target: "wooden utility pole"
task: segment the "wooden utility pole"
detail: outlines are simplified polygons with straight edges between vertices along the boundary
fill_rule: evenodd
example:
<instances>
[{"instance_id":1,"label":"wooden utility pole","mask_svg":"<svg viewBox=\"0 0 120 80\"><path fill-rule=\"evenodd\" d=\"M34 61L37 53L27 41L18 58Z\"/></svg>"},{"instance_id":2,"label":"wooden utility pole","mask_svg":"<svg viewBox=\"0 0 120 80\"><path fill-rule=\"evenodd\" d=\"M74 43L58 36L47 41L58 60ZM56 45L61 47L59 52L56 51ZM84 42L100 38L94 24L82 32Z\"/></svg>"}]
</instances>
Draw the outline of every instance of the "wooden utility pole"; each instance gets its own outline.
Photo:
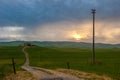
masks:
<instances>
[{"instance_id":1,"label":"wooden utility pole","mask_svg":"<svg viewBox=\"0 0 120 80\"><path fill-rule=\"evenodd\" d=\"M12 62L14 74L16 74L16 70L15 65L14 58L12 58Z\"/></svg>"},{"instance_id":2,"label":"wooden utility pole","mask_svg":"<svg viewBox=\"0 0 120 80\"><path fill-rule=\"evenodd\" d=\"M92 52L92 64L95 64L95 16L96 10L94 9L92 9L93 19L93 39Z\"/></svg>"}]
</instances>

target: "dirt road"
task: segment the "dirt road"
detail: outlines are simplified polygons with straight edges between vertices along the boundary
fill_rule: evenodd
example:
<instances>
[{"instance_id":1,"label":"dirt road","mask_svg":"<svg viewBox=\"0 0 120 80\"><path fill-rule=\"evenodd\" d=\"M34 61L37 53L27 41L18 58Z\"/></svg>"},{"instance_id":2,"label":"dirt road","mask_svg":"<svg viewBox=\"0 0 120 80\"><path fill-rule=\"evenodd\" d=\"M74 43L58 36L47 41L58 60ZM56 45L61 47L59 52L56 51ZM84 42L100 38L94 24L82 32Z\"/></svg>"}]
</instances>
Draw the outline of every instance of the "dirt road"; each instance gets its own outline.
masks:
<instances>
[{"instance_id":1,"label":"dirt road","mask_svg":"<svg viewBox=\"0 0 120 80\"><path fill-rule=\"evenodd\" d=\"M52 70L42 68L29 66L29 54L24 50L28 47L27 46L22 49L22 50L25 55L26 61L22 67L22 68L26 70L32 74L33 74L33 75L36 79L37 80L82 80L84 79L80 79L72 75L67 74L59 72Z\"/></svg>"}]
</instances>

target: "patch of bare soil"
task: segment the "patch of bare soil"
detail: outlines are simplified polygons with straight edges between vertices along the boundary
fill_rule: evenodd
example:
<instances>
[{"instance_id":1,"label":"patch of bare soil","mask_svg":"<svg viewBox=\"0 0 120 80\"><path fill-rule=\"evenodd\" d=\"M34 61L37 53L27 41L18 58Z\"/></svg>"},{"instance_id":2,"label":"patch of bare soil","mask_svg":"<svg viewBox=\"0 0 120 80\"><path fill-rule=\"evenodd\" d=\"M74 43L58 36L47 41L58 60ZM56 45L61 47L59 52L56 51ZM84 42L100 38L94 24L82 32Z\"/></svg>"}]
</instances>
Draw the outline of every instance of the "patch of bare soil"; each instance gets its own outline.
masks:
<instances>
[{"instance_id":1,"label":"patch of bare soil","mask_svg":"<svg viewBox=\"0 0 120 80\"><path fill-rule=\"evenodd\" d=\"M13 74L13 73L5 77L3 80L36 80L29 72L25 71L17 71L17 74Z\"/></svg>"},{"instance_id":2,"label":"patch of bare soil","mask_svg":"<svg viewBox=\"0 0 120 80\"><path fill-rule=\"evenodd\" d=\"M109 77L105 76L100 76L96 74L83 72L75 70L67 69L56 69L57 71L69 74L76 76L84 80L113 80Z\"/></svg>"}]
</instances>

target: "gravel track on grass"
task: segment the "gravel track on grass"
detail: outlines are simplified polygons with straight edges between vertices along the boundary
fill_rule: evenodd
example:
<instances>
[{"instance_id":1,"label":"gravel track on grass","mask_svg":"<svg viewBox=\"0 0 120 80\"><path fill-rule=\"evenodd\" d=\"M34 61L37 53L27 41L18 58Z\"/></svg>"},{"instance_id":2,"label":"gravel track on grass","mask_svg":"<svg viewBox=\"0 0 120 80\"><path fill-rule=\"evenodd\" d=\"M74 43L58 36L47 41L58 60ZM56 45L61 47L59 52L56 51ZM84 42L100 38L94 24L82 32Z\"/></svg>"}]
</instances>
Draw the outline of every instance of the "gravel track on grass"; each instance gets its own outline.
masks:
<instances>
[{"instance_id":1,"label":"gravel track on grass","mask_svg":"<svg viewBox=\"0 0 120 80\"><path fill-rule=\"evenodd\" d=\"M22 51L25 55L26 61L22 67L24 69L31 73L36 79L37 80L82 80L84 79L80 79L77 77L69 74L61 73L63 72L58 72L53 70L42 68L29 66L29 54L24 50L28 47L26 45L22 50Z\"/></svg>"}]
</instances>

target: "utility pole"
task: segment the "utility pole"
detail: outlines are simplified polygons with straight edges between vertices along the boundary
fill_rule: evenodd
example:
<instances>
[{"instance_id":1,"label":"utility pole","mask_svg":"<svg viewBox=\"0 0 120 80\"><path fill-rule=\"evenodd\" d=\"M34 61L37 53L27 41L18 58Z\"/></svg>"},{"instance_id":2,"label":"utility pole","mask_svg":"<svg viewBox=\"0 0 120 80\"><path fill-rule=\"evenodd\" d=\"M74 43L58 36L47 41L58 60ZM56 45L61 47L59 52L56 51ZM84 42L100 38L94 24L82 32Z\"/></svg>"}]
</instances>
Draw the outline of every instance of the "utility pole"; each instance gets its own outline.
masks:
<instances>
[{"instance_id":1,"label":"utility pole","mask_svg":"<svg viewBox=\"0 0 120 80\"><path fill-rule=\"evenodd\" d=\"M93 19L93 39L92 52L92 64L95 64L95 17L96 9L92 9Z\"/></svg>"}]
</instances>

